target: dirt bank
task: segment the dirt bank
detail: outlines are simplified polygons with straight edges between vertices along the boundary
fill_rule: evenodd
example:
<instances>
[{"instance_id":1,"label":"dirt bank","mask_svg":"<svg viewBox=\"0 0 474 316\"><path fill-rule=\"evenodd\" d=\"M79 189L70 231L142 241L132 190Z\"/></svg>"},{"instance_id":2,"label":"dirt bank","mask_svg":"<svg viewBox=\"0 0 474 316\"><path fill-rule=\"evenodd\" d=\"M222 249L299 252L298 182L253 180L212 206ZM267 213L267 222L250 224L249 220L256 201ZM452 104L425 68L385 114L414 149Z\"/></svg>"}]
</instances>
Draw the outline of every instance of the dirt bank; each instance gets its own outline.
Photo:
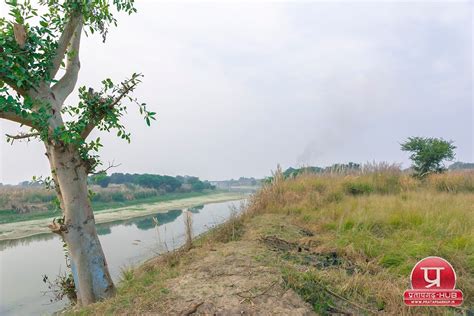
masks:
<instances>
[{"instance_id":1,"label":"dirt bank","mask_svg":"<svg viewBox=\"0 0 474 316\"><path fill-rule=\"evenodd\" d=\"M260 238L261 234L266 234L268 227L272 227L271 221L256 219L245 228L238 223L227 225L227 229L211 233L195 242L195 247L187 252L172 253L152 259L136 270L131 270L123 272L123 280L119 287L119 294L113 299L92 305L84 309L72 310L67 312L91 315L118 314L175 315L315 315L311 306L287 286L279 266L274 264L275 254ZM292 229L298 231L298 227Z\"/></svg>"},{"instance_id":2,"label":"dirt bank","mask_svg":"<svg viewBox=\"0 0 474 316\"><path fill-rule=\"evenodd\" d=\"M174 209L180 209L205 204L236 200L246 197L239 193L229 192L182 199L137 205L107 210L103 210L95 214L96 223L103 223L143 216L160 212L165 212ZM43 219L3 224L0 224L0 241L3 240L17 239L50 232L48 225L52 222L52 218Z\"/></svg>"}]
</instances>

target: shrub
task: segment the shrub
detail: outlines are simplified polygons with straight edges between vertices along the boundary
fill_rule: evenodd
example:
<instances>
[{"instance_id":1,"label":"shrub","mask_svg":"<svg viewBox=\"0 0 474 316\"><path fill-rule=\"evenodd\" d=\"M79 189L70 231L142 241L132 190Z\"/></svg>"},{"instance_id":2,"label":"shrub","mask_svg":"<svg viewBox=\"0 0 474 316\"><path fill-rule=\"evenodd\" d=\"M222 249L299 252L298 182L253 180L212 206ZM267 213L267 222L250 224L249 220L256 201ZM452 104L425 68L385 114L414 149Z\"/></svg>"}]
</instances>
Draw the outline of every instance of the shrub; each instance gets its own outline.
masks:
<instances>
[{"instance_id":1,"label":"shrub","mask_svg":"<svg viewBox=\"0 0 474 316\"><path fill-rule=\"evenodd\" d=\"M118 202L122 202L126 200L124 193L119 191L115 191L117 192L112 192L111 196L112 200Z\"/></svg>"},{"instance_id":2,"label":"shrub","mask_svg":"<svg viewBox=\"0 0 474 316\"><path fill-rule=\"evenodd\" d=\"M356 195L369 194L373 192L375 188L371 184L363 182L359 182L351 181L352 182L348 182L344 183L345 192L352 195Z\"/></svg>"}]
</instances>

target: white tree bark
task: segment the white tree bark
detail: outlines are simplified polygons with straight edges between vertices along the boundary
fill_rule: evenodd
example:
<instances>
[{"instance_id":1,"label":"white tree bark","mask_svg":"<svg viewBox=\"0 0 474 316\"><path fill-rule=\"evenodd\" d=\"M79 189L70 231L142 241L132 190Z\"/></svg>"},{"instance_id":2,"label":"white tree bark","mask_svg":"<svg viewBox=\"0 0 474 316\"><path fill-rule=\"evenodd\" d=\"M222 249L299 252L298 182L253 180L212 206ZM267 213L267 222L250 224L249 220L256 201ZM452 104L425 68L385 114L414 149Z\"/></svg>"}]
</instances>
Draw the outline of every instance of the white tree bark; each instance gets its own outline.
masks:
<instances>
[{"instance_id":1,"label":"white tree bark","mask_svg":"<svg viewBox=\"0 0 474 316\"><path fill-rule=\"evenodd\" d=\"M73 145L63 144L60 140L46 139L45 143L47 156L49 160L52 174L64 216L64 223L51 225L52 230L61 235L67 246L70 258L79 304L86 305L112 296L115 292L115 288L109 273L107 264L96 230L94 216L89 198L87 185L88 169L87 162L82 160L77 147ZM30 96L35 102L37 107L41 107L46 102L51 105L51 116L48 120L48 133L64 125L61 110L64 102L76 85L80 66L79 57L79 52L82 29L82 16L74 13L70 18L58 42L58 47L48 77L40 86L28 91L21 89L0 74L0 78L25 98ZM31 127L39 132L45 132L33 124L33 118L23 117L14 112L1 111L0 117ZM71 54L68 54L65 74L54 86L50 88L50 79L54 79L66 54L68 46ZM88 134L93 127L87 130Z\"/></svg>"},{"instance_id":2,"label":"white tree bark","mask_svg":"<svg viewBox=\"0 0 474 316\"><path fill-rule=\"evenodd\" d=\"M66 72L60 80L52 87L52 91L55 97L58 104L63 104L66 99L73 91L76 85L78 79L78 75L80 68L79 54L82 29L82 21L79 21L76 27L75 31L72 36L68 51L69 56L67 58Z\"/></svg>"},{"instance_id":3,"label":"white tree bark","mask_svg":"<svg viewBox=\"0 0 474 316\"><path fill-rule=\"evenodd\" d=\"M66 25L60 37L58 42L58 46L50 71L50 78L53 79L56 75L60 67L67 49L71 41L71 39L76 29L78 24L82 21L82 16L78 14L79 15L72 15Z\"/></svg>"},{"instance_id":4,"label":"white tree bark","mask_svg":"<svg viewBox=\"0 0 474 316\"><path fill-rule=\"evenodd\" d=\"M85 305L113 296L115 292L115 288L109 273L107 264L96 230L94 216L88 195L87 180L87 170L76 149L71 146L60 146L46 145L48 157L56 184L60 201L64 216L64 223L55 227L55 232L62 236L67 245L79 303Z\"/></svg>"}]
</instances>

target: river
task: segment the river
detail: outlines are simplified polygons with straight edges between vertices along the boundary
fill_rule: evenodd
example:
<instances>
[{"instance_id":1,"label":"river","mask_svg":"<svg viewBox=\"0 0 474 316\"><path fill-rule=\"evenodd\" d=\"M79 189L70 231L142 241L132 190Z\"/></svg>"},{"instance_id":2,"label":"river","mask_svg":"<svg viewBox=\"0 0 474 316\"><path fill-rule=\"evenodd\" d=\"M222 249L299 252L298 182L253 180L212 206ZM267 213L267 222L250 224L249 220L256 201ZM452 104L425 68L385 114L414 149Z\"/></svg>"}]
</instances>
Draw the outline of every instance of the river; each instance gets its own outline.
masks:
<instances>
[{"instance_id":1,"label":"river","mask_svg":"<svg viewBox=\"0 0 474 316\"><path fill-rule=\"evenodd\" d=\"M64 308L67 303L63 301L51 303L51 294L47 292L47 286L42 280L44 274L53 279L65 270L65 263L61 240L57 235L49 233L16 240L0 241L0 315L47 315ZM140 264L147 259L178 247L184 243L184 221L183 210L172 210L165 212L160 212L153 215L97 225L97 230L108 262L111 275L116 282L120 279L122 269ZM193 234L196 236L225 221L231 215L233 208L239 206L242 201L237 201L208 204L188 209L192 212ZM158 225L153 218L158 221Z\"/></svg>"}]
</instances>

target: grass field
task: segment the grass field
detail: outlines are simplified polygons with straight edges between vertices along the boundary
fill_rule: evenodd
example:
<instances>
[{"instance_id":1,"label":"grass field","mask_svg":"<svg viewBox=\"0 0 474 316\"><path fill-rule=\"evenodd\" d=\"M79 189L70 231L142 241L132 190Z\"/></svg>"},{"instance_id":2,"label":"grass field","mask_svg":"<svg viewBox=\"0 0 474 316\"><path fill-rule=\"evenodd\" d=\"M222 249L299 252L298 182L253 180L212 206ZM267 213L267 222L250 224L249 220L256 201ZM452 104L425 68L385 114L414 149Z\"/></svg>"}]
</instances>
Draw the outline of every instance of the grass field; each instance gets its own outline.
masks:
<instances>
[{"instance_id":1,"label":"grass field","mask_svg":"<svg viewBox=\"0 0 474 316\"><path fill-rule=\"evenodd\" d=\"M284 179L280 172L276 173L271 184L264 186L251 200L243 215L198 239L190 252L172 253L135 270L126 271L116 298L76 311L80 314L96 313L163 312L166 306L179 305L179 291L174 291L175 285L191 278L196 268L190 269L190 264L211 265L216 252L223 256L232 256L235 262L244 247L253 255L245 257L243 261L275 269L281 276L280 286L294 290L319 314L346 313L358 314L425 315L465 314L474 312L474 172L462 172L434 175L422 181L416 179L393 168L374 168L366 173L339 175L318 175L304 174L292 179ZM409 274L416 262L426 256L441 256L452 264L457 274L457 287L464 292L465 302L460 308L438 307L405 307L402 298L403 292L410 287ZM199 288L206 286L209 280L195 281L197 300L212 300L208 293L199 294ZM231 290L213 294L219 300ZM258 305L258 297L252 301L239 304L248 304ZM213 278L212 283L218 284L218 280ZM259 293L257 288L251 293Z\"/></svg>"}]
</instances>

